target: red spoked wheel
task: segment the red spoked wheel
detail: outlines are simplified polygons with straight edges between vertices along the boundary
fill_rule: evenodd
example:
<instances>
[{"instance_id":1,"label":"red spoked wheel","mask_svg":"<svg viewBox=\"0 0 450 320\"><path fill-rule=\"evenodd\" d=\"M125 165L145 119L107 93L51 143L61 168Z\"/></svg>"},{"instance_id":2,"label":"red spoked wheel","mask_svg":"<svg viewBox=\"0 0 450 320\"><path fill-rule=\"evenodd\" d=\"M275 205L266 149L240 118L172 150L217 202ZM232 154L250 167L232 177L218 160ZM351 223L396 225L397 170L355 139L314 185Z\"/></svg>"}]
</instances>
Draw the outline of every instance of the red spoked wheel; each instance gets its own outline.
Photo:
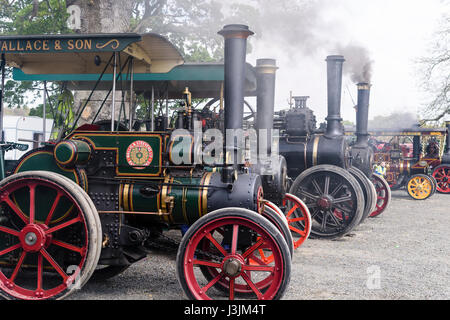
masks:
<instances>
[{"instance_id":1,"label":"red spoked wheel","mask_svg":"<svg viewBox=\"0 0 450 320\"><path fill-rule=\"evenodd\" d=\"M450 194L450 165L443 165L436 167L433 171L433 172L432 176L436 179L437 185L436 189L439 193Z\"/></svg>"},{"instance_id":2,"label":"red spoked wheel","mask_svg":"<svg viewBox=\"0 0 450 320\"><path fill-rule=\"evenodd\" d=\"M86 283L93 271L98 260L101 248L100 236L101 232L96 211L80 192L85 192L73 182L53 173L34 171L13 175L0 182L0 204L1 208L0 223L0 291L5 298L33 300L48 299L62 299Z\"/></svg>"},{"instance_id":3,"label":"red spoked wheel","mask_svg":"<svg viewBox=\"0 0 450 320\"><path fill-rule=\"evenodd\" d=\"M285 211L284 213L287 219L289 226L294 238L294 248L297 249L308 239L311 232L311 215L309 210L305 203L297 197L291 194L287 193L284 198L282 202L283 208Z\"/></svg>"},{"instance_id":4,"label":"red spoked wheel","mask_svg":"<svg viewBox=\"0 0 450 320\"><path fill-rule=\"evenodd\" d=\"M269 201L264 201L264 206L261 213L263 217L270 221L280 231L284 238L288 246L291 257L292 260L294 251L294 240L290 230L288 222L285 216L282 212L280 208L273 203ZM267 256L264 249L259 249L260 258L264 263L269 264L274 261L272 255Z\"/></svg>"},{"instance_id":5,"label":"red spoked wheel","mask_svg":"<svg viewBox=\"0 0 450 320\"><path fill-rule=\"evenodd\" d=\"M282 235L274 225L261 215L249 210L238 208L226 208L211 213L203 217L191 226L183 238L177 256L177 277L180 284L188 298L200 300L225 299L233 300L243 296L260 300L270 300L279 299L284 295L290 280L291 260L288 246ZM269 264L264 263L259 255L259 249L265 249L266 255L273 254L273 261Z\"/></svg>"},{"instance_id":6,"label":"red spoked wheel","mask_svg":"<svg viewBox=\"0 0 450 320\"><path fill-rule=\"evenodd\" d=\"M371 180L375 187L377 195L377 199L376 206L375 210L371 213L369 217L373 218L378 216L382 214L386 210L390 204L391 200L391 190L388 183L381 175L373 174L370 180Z\"/></svg>"}]
</instances>

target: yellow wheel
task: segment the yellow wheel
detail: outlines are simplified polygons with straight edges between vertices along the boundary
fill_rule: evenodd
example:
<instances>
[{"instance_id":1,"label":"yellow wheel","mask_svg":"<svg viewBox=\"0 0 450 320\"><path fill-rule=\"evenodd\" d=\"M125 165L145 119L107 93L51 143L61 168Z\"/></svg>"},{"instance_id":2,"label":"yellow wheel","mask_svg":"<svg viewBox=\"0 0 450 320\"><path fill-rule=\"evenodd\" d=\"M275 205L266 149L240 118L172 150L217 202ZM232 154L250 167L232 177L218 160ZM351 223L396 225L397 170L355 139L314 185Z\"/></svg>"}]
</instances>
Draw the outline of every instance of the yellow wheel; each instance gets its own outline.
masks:
<instances>
[{"instance_id":1,"label":"yellow wheel","mask_svg":"<svg viewBox=\"0 0 450 320\"><path fill-rule=\"evenodd\" d=\"M433 193L434 188L433 183L429 177L420 173L419 175L415 175L410 178L407 184L407 192L413 199L418 200L424 200L430 197Z\"/></svg>"}]
</instances>

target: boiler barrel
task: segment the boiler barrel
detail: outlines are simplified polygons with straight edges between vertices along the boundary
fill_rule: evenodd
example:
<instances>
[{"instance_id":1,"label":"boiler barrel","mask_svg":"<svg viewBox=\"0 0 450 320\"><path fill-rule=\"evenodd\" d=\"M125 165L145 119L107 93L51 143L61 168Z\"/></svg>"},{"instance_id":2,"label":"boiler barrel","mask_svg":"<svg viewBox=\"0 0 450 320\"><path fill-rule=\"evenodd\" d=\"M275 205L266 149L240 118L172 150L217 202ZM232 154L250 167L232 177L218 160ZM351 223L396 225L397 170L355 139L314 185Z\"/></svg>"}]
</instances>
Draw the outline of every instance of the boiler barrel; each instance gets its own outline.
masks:
<instances>
[{"instance_id":1,"label":"boiler barrel","mask_svg":"<svg viewBox=\"0 0 450 320\"><path fill-rule=\"evenodd\" d=\"M287 138L280 140L280 147L279 145L280 154L284 156L287 162L288 174L291 178L295 178L303 171L313 166L325 164L334 165L344 168L348 168L348 145L343 137L337 137L333 139L330 139L324 136L316 135L307 141L295 140Z\"/></svg>"},{"instance_id":2,"label":"boiler barrel","mask_svg":"<svg viewBox=\"0 0 450 320\"><path fill-rule=\"evenodd\" d=\"M141 215L136 215L138 219L154 219L155 215L145 213L154 213L160 212L160 217L165 222L172 225L192 224L203 216L213 211L226 207L236 207L248 209L254 211L258 211L263 195L262 196L261 178L257 175L249 174L239 175L237 180L234 183L231 191L227 188L227 184L222 183L220 172L206 172L200 177L180 177L168 175L157 192L145 192L148 185L138 183L121 185L119 193L120 205L124 211L137 212L141 212L145 214Z\"/></svg>"}]
</instances>

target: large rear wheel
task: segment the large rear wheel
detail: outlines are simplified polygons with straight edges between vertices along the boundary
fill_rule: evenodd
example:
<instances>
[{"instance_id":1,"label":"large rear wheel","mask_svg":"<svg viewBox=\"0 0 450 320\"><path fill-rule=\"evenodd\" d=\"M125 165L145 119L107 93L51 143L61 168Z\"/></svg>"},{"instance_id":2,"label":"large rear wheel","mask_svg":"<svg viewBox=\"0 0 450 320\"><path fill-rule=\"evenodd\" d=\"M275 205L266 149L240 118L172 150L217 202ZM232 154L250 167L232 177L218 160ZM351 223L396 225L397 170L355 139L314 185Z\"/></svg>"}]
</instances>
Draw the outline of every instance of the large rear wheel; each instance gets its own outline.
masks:
<instances>
[{"instance_id":1,"label":"large rear wheel","mask_svg":"<svg viewBox=\"0 0 450 320\"><path fill-rule=\"evenodd\" d=\"M439 193L450 194L450 165L440 165L434 169L432 175L436 180L437 184L437 188L436 189Z\"/></svg>"},{"instance_id":2,"label":"large rear wheel","mask_svg":"<svg viewBox=\"0 0 450 320\"><path fill-rule=\"evenodd\" d=\"M349 171L357 180L363 192L365 201L365 206L363 215L361 219L360 224L364 222L375 209L376 207L377 197L376 190L373 184L361 170L355 167L350 167Z\"/></svg>"},{"instance_id":3,"label":"large rear wheel","mask_svg":"<svg viewBox=\"0 0 450 320\"><path fill-rule=\"evenodd\" d=\"M33 300L48 299L62 299L83 286L93 273L101 251L101 229L97 212L86 199L82 189L72 181L53 173L38 171L31 171L13 175L0 182L0 203L1 207L0 224L0 292L5 298Z\"/></svg>"},{"instance_id":4,"label":"large rear wheel","mask_svg":"<svg viewBox=\"0 0 450 320\"><path fill-rule=\"evenodd\" d=\"M357 180L347 171L339 167L330 165L319 165L311 168L305 171L296 179L291 188L290 193L296 196L305 203L311 214L312 225L311 230L311 237L316 238L333 239L342 237L349 233L354 227L358 225L364 212L364 196Z\"/></svg>"}]
</instances>

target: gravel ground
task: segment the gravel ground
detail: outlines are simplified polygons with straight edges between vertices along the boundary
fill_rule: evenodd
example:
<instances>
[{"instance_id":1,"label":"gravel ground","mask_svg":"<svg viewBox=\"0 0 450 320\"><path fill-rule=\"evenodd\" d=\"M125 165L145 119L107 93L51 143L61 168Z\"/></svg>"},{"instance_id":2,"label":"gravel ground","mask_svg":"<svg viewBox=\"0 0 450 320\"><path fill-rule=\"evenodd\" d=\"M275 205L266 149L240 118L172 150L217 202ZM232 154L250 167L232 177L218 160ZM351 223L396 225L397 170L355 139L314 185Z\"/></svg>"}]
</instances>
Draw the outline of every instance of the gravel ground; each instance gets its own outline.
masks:
<instances>
[{"instance_id":1,"label":"gravel ground","mask_svg":"<svg viewBox=\"0 0 450 320\"><path fill-rule=\"evenodd\" d=\"M337 241L309 240L295 252L292 267L291 281L284 300L345 300L450 299L450 196L437 194L425 201L415 201L409 198L405 191L394 191L390 208L378 218L372 219L355 229L351 235ZM83 289L73 294L69 299L78 300L180 300L186 299L176 279L175 262L175 255L156 253L134 265L119 276L104 282L89 281Z\"/></svg>"}]
</instances>

